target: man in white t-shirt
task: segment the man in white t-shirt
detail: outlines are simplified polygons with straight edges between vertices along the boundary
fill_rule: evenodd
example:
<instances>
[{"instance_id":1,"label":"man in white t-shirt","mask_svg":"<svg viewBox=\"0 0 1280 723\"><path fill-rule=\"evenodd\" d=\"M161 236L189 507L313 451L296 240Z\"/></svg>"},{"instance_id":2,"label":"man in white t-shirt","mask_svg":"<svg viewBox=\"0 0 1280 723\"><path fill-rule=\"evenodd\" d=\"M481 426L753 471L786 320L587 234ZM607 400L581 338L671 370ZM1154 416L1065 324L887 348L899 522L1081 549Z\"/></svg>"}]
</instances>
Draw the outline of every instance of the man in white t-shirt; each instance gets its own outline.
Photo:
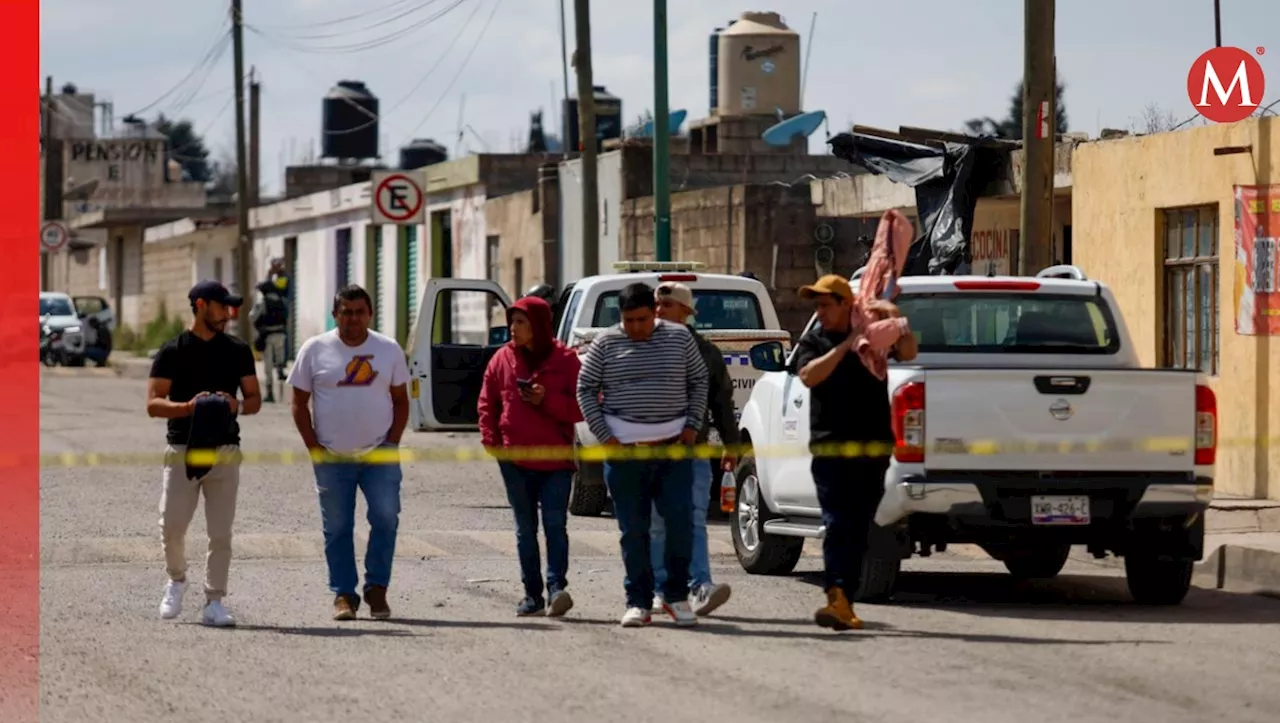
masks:
<instances>
[{"instance_id":1,"label":"man in white t-shirt","mask_svg":"<svg viewBox=\"0 0 1280 723\"><path fill-rule=\"evenodd\" d=\"M350 284L335 295L333 313L338 328L307 340L300 348L287 382L293 389L292 414L299 433L314 459L330 587L334 594L334 620L353 620L361 602L353 542L357 488L365 493L370 529L365 561L364 597L375 620L390 617L386 594L390 579L398 526L402 472L396 453L368 454L380 450L397 450L410 413L407 386L409 375L404 351L395 340L368 329L373 314L372 301L365 289Z\"/></svg>"}]
</instances>

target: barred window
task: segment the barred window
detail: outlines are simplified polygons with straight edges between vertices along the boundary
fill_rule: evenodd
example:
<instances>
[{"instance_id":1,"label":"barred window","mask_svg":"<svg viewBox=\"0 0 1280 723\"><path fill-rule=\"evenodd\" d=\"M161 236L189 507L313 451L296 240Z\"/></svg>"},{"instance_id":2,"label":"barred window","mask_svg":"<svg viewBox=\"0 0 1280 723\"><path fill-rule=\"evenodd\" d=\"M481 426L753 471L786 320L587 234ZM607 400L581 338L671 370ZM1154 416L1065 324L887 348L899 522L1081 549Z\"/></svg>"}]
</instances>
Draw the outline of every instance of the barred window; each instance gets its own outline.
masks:
<instances>
[{"instance_id":1,"label":"barred window","mask_svg":"<svg viewBox=\"0 0 1280 723\"><path fill-rule=\"evenodd\" d=\"M1219 366L1219 208L1215 205L1166 209L1162 213L1163 257L1163 273L1164 365L1175 368L1198 369L1209 374L1217 374Z\"/></svg>"}]
</instances>

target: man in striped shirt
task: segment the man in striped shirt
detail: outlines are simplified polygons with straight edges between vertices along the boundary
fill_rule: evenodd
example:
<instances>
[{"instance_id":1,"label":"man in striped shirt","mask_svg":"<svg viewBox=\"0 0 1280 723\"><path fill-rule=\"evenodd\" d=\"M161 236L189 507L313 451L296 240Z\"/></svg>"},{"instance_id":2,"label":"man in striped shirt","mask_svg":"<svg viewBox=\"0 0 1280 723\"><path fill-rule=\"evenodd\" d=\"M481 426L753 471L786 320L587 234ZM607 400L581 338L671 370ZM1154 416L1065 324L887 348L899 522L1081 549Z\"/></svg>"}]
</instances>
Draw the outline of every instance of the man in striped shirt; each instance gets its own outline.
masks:
<instances>
[{"instance_id":1,"label":"man in striped shirt","mask_svg":"<svg viewBox=\"0 0 1280 723\"><path fill-rule=\"evenodd\" d=\"M578 404L592 432L602 444L612 447L694 444L706 414L709 380L706 366L691 333L682 325L657 320L654 290L641 282L626 287L618 296L622 322L595 337L583 358L577 388ZM621 534L627 608L621 622L625 628L649 625L655 590L650 545L651 510L655 505L667 528L664 560L667 573L664 610L681 626L696 625L697 619L688 602L688 572L692 551L692 461L688 459L623 459L605 461L604 474Z\"/></svg>"}]
</instances>

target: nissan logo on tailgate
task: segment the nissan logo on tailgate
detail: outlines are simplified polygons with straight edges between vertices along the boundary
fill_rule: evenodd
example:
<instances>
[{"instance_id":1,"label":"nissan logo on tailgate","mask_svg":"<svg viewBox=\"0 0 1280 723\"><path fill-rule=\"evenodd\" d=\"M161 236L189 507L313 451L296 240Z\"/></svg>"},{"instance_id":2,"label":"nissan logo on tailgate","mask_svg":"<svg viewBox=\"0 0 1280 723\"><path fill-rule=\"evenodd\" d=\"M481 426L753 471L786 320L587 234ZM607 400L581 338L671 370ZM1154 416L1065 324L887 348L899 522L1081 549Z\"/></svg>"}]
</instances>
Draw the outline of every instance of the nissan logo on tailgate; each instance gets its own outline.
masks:
<instances>
[{"instance_id":1,"label":"nissan logo on tailgate","mask_svg":"<svg viewBox=\"0 0 1280 723\"><path fill-rule=\"evenodd\" d=\"M1052 416L1057 420L1064 421L1070 418L1073 414L1073 410L1070 404L1064 399L1059 399L1050 406L1049 410Z\"/></svg>"}]
</instances>

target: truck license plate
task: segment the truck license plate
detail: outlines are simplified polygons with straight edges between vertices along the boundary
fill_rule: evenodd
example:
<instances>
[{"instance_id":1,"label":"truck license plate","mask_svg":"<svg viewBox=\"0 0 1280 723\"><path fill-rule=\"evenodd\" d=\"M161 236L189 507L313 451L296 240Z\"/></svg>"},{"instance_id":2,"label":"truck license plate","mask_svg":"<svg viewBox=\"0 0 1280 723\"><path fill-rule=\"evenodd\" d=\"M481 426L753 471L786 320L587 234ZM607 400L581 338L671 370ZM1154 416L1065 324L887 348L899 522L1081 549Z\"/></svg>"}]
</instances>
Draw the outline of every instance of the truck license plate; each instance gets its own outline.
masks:
<instances>
[{"instance_id":1,"label":"truck license plate","mask_svg":"<svg viewBox=\"0 0 1280 723\"><path fill-rule=\"evenodd\" d=\"M1036 525L1090 525L1090 500L1088 496L1032 496L1031 501L1032 522Z\"/></svg>"}]
</instances>

